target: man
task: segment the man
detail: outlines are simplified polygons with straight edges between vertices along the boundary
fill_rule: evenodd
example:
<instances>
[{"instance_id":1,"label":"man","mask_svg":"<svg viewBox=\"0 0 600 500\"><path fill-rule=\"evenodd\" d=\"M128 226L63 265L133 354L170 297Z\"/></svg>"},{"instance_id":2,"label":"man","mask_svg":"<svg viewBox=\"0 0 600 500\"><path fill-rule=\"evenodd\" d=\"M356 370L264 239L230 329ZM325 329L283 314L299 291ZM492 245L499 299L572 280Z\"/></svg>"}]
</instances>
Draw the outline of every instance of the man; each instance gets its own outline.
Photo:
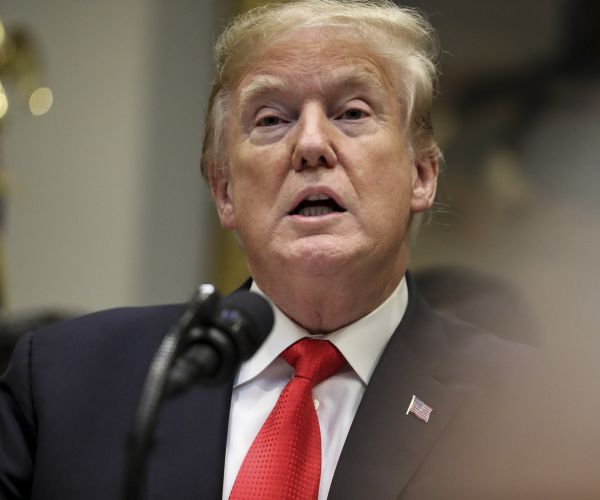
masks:
<instances>
[{"instance_id":1,"label":"man","mask_svg":"<svg viewBox=\"0 0 600 500\"><path fill-rule=\"evenodd\" d=\"M524 379L533 386L536 374L522 378L535 359L528 350L435 314L420 298L407 272L409 231L416 215L432 207L436 189L439 155L432 133L430 114L436 54L430 27L422 18L387 1L360 2L305 0L257 10L235 20L217 42L217 75L210 100L202 165L224 227L237 232L253 279L252 288L268 296L275 308L275 329L256 355L242 366L235 378L211 387L197 387L164 405L158 424L145 487L149 498L317 498L352 499L517 498L592 498L590 466L598 456L589 452L582 468L572 455L583 443L576 431L560 442L565 458L549 452L545 430L556 430L561 417L550 412L540 423L532 410L542 408L518 391ZM183 311L179 305L98 313L27 335L19 344L0 388L0 496L4 499L117 499L124 472L126 436L149 362L166 330ZM539 393L556 401L545 380ZM534 457L525 469L520 456Z\"/></svg>"}]
</instances>

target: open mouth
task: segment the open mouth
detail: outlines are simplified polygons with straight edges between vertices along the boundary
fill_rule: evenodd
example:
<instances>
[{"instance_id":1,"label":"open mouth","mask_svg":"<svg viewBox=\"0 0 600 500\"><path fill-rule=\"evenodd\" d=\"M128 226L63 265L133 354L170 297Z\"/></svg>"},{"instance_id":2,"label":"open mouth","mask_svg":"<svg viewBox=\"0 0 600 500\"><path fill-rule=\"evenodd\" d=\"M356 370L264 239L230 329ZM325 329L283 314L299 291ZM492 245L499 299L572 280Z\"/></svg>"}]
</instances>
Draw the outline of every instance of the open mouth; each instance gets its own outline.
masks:
<instances>
[{"instance_id":1,"label":"open mouth","mask_svg":"<svg viewBox=\"0 0 600 500\"><path fill-rule=\"evenodd\" d=\"M327 215L336 212L345 212L346 210L342 207L332 198L324 194L312 194L301 201L290 213L290 215L298 215L306 217L314 217Z\"/></svg>"}]
</instances>

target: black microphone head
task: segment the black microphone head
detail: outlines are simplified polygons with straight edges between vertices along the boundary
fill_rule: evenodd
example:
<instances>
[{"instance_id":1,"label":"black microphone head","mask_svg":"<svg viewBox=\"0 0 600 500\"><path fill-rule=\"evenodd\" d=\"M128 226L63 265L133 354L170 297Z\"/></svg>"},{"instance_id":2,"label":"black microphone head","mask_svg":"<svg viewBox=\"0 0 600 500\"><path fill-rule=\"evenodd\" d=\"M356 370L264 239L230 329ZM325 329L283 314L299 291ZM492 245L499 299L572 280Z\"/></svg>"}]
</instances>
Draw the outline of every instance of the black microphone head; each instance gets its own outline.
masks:
<instances>
[{"instance_id":1,"label":"black microphone head","mask_svg":"<svg viewBox=\"0 0 600 500\"><path fill-rule=\"evenodd\" d=\"M252 356L264 341L273 328L274 316L272 308L268 301L260 295L246 290L240 290L226 297L222 300L217 323L231 333L238 348L240 359L245 360Z\"/></svg>"}]
</instances>

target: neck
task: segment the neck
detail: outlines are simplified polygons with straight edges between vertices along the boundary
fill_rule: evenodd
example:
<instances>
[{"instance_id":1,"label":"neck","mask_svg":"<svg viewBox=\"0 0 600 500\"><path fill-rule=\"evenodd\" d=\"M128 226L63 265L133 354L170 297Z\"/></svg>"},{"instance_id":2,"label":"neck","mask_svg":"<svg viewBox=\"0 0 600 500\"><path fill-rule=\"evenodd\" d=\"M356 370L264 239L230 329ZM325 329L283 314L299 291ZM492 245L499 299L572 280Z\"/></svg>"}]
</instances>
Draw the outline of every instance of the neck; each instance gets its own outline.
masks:
<instances>
[{"instance_id":1,"label":"neck","mask_svg":"<svg viewBox=\"0 0 600 500\"><path fill-rule=\"evenodd\" d=\"M406 264L396 269L370 273L366 276L356 273L347 273L342 276L278 276L278 279L270 280L268 276L257 275L253 276L261 290L291 319L311 333L330 333L356 321L381 305L392 293L400 282L406 271Z\"/></svg>"}]
</instances>

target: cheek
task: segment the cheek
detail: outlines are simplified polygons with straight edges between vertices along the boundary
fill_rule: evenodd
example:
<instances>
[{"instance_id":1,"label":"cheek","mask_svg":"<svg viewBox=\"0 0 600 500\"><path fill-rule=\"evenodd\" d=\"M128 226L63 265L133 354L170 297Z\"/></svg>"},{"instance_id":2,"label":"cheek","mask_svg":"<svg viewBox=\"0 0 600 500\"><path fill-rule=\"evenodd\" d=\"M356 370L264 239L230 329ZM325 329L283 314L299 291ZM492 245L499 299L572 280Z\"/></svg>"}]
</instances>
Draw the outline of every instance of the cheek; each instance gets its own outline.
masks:
<instances>
[{"instance_id":1,"label":"cheek","mask_svg":"<svg viewBox=\"0 0 600 500\"><path fill-rule=\"evenodd\" d=\"M408 205L408 201L412 188L412 173L411 164L408 152L387 140L363 146L361 155L356 157L360 159L358 165L354 159L357 170L357 177L360 184L357 190L360 196L369 196L368 201L379 208L384 207Z\"/></svg>"},{"instance_id":2,"label":"cheek","mask_svg":"<svg viewBox=\"0 0 600 500\"><path fill-rule=\"evenodd\" d=\"M274 151L267 148L258 148L251 146L239 148L236 155L231 158L230 170L232 178L231 186L232 202L236 208L238 220L254 219L267 216L268 212L272 210L278 198L285 176L286 170L281 167L285 160Z\"/></svg>"},{"instance_id":3,"label":"cheek","mask_svg":"<svg viewBox=\"0 0 600 500\"><path fill-rule=\"evenodd\" d=\"M277 180L285 176L291 167L291 155L289 149L282 145L266 147L259 147L249 144L239 150L234 161L238 176L246 182L254 184L257 188L262 187L273 186Z\"/></svg>"}]
</instances>

